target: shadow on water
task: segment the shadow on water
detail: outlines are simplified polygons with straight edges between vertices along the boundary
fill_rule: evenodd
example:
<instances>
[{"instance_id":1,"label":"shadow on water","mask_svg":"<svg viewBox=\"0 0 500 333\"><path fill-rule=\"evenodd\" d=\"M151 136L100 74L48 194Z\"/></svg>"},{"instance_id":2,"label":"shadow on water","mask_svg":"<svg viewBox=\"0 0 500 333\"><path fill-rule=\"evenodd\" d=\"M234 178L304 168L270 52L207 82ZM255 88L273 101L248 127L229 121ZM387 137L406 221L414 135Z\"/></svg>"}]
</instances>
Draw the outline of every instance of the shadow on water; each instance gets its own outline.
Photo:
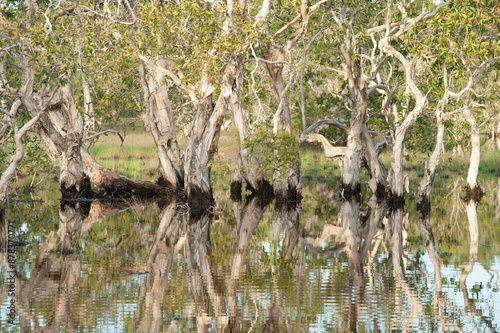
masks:
<instances>
[{"instance_id":1,"label":"shadow on water","mask_svg":"<svg viewBox=\"0 0 500 333\"><path fill-rule=\"evenodd\" d=\"M462 270L444 266L433 233L430 214L420 215L417 220L425 255L409 253L407 243L409 216L402 210L387 210L385 203L372 198L362 204L356 196L340 203L339 220L325 223L319 233L309 235L302 222L303 207L299 201L277 205L271 197L254 196L236 199L228 204L225 218L214 219L213 209L192 214L186 203L177 200L147 201L94 201L60 205L56 230L46 233L43 243L35 250L33 245L16 248L16 254L27 253L23 258L35 258L24 263L18 262L15 283L17 311L16 324L21 332L96 331L153 332L305 332L319 331L345 332L428 331L466 330L497 331L500 318L477 296L500 298L499 291L489 287L479 291L467 283L478 265L494 276L496 268L478 263L478 239L472 231L468 259ZM136 222L128 242L120 236L119 240L96 247L101 253L89 255L92 235L99 226L117 213L119 223L126 223L121 214L127 211L150 209L154 206L156 210L155 222ZM135 266L128 270L112 268L117 256L132 256ZM468 212L470 230L478 230L477 211ZM7 302L8 283L2 276L1 305ZM3 273L10 271L7 252L0 253ZM124 247L126 242L138 248L134 252ZM442 275L451 274L457 283ZM120 296L126 289L128 297ZM94 310L88 308L89 304L95 304Z\"/></svg>"}]
</instances>

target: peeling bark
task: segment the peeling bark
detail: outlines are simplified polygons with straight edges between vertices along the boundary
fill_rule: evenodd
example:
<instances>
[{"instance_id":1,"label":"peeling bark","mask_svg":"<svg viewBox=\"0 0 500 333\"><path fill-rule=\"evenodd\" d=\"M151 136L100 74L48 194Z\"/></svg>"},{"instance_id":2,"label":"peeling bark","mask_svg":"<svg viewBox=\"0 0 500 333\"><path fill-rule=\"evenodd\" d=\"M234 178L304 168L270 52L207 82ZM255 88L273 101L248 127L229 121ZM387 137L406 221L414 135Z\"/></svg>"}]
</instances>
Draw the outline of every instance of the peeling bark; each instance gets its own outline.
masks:
<instances>
[{"instance_id":1,"label":"peeling bark","mask_svg":"<svg viewBox=\"0 0 500 333\"><path fill-rule=\"evenodd\" d=\"M476 206L479 203L484 193L478 183L477 179L479 168L481 151L480 134L480 130L472 113L468 107L463 112L464 116L467 121L471 126L471 131L470 135L471 141L471 152L468 172L467 177L467 201L469 204L472 200Z\"/></svg>"},{"instance_id":2,"label":"peeling bark","mask_svg":"<svg viewBox=\"0 0 500 333\"><path fill-rule=\"evenodd\" d=\"M24 76L24 84L21 90L21 99L25 107L33 117L44 111L38 126L38 134L50 158L58 164L60 168L59 182L63 196L76 197L92 195L89 181L84 172L82 165L82 158L80 152L83 133L83 120L75 105L73 92L69 83L55 89L49 93L48 87L44 87L38 93L33 93L34 70L30 65L26 64Z\"/></svg>"},{"instance_id":3,"label":"peeling bark","mask_svg":"<svg viewBox=\"0 0 500 333\"><path fill-rule=\"evenodd\" d=\"M87 79L84 78L82 84L83 88L84 106L84 115L85 129L88 130L94 131L95 129L96 120L94 110L92 98L91 94L90 85Z\"/></svg>"},{"instance_id":4,"label":"peeling bark","mask_svg":"<svg viewBox=\"0 0 500 333\"><path fill-rule=\"evenodd\" d=\"M184 188L184 168L182 152L178 146L174 119L172 110L168 96L168 91L164 80L166 76L164 72L156 71L143 60L140 60L139 71L144 98L147 102L147 106L142 115L145 127L150 131L155 142L159 160L159 173L158 184L179 189ZM157 57L150 61L155 66L161 68L166 68L167 62L165 58Z\"/></svg>"},{"instance_id":5,"label":"peeling bark","mask_svg":"<svg viewBox=\"0 0 500 333\"><path fill-rule=\"evenodd\" d=\"M213 195L210 174L210 163L218 148L218 142L223 119L225 113L228 107L232 93L232 88L234 83L237 66L237 59L233 58L227 65L221 86L221 91L215 106L212 105L212 95L213 89L205 88L201 88L200 93L201 98L196 104L190 131L190 140L186 152L186 183L188 199L191 207L200 206L210 206L213 201Z\"/></svg>"}]
</instances>

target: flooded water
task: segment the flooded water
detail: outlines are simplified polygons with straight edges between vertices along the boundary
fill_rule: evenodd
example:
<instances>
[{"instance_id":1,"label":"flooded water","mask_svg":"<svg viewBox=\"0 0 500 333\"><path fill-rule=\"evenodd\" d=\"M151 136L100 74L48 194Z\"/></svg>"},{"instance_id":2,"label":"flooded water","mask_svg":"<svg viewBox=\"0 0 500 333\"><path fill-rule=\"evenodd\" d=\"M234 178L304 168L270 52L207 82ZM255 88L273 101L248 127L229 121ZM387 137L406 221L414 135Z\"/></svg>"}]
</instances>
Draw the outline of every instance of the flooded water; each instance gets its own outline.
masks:
<instances>
[{"instance_id":1,"label":"flooded water","mask_svg":"<svg viewBox=\"0 0 500 333\"><path fill-rule=\"evenodd\" d=\"M391 241L387 234L386 211L367 201L361 205L361 222L363 235L361 269L355 268L342 240L341 207L332 184L305 184L303 204L283 209L258 198L250 198L241 202L232 202L226 190L216 194L217 206L210 213L194 218L189 215L187 206L181 202L97 201L64 206L41 191L36 197L44 202L32 201L22 197L11 203L3 233L18 244L1 253L0 296L0 332L443 332L500 332L500 246L494 205L479 209L480 244L469 244L468 223L463 211L454 216L453 206L432 215L437 252L429 253L420 236L417 219L410 213L408 231L402 242L404 277L399 279L394 271ZM441 272L436 270L436 259L443 264ZM12 303L15 309L13 319L9 319Z\"/></svg>"}]
</instances>

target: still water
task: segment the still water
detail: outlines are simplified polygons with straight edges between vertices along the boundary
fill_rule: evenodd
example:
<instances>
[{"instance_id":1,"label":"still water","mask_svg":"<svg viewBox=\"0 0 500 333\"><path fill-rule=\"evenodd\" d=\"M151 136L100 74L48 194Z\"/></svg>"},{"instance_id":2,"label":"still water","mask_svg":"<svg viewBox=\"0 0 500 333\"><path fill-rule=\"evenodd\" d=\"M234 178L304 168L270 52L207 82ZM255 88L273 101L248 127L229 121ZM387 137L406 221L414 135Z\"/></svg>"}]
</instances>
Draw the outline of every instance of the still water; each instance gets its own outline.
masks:
<instances>
[{"instance_id":1,"label":"still water","mask_svg":"<svg viewBox=\"0 0 500 333\"><path fill-rule=\"evenodd\" d=\"M0 332L495 332L500 331L500 246L496 224L498 207L488 205L479 210L480 244L469 244L466 215L454 213L453 205L432 215L436 245L433 254L422 242L416 217L410 212L408 227L402 240L404 277L399 279L394 272L391 240L386 231L386 210L373 201L361 204L362 269L352 268L342 234L341 207L334 190L329 190L329 185L306 184L302 203L283 209L258 198L249 198L240 202L231 201L226 190L216 194L217 207L207 214L193 218L185 204L180 202L108 201L80 203L76 206L62 205L41 191L34 201L19 196L11 205L4 230L15 230L16 245L15 258L1 252L0 297ZM10 304L15 304L15 319L9 323Z\"/></svg>"}]
</instances>

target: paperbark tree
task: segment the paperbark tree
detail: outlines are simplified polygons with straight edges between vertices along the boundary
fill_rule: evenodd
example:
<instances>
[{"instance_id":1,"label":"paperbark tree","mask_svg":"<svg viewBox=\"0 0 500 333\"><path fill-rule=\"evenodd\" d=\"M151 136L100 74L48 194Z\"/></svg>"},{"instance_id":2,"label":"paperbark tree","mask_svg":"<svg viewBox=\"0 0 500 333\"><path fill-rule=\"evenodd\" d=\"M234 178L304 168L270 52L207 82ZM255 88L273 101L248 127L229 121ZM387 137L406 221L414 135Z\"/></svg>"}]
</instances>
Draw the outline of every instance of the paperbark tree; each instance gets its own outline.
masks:
<instances>
[{"instance_id":1,"label":"paperbark tree","mask_svg":"<svg viewBox=\"0 0 500 333\"><path fill-rule=\"evenodd\" d=\"M165 57L160 68L151 57L147 57L136 50L142 66L143 86L152 85L143 78L145 74L155 77L153 86L161 86L163 77L167 76L174 84L188 95L192 109L192 119L189 134L189 140L183 161L177 151L174 120L168 110L163 116L155 115L159 112L157 104L158 95L145 94L148 99L148 120L151 129L154 129L153 123L157 123L162 119L165 130L158 132L157 147L166 153L159 152L165 162L160 163L165 175L169 175L166 179L170 181L174 179L177 186L182 183L179 176L184 173L183 183L189 202L201 212L213 203L210 164L218 148L218 141L224 116L230 105L236 78L241 73L242 55L250 46L251 36L235 40L235 47L229 52L225 49L228 38L237 34L241 28L237 24L243 24L243 29L249 29L251 23L257 28L261 26L269 11L269 1L264 1L260 10L253 22L245 22L240 18L242 7L235 12L234 2L229 0L223 5L224 15L222 20L214 9L205 8L201 15L206 15L212 20L221 23L222 27L211 25L207 22L193 20L192 30L209 35L206 39L209 44L206 54L208 58L222 63L223 69L218 77L213 77L212 64L201 58L195 53L190 61L197 66L197 72L185 74L178 65L177 74L166 68ZM182 34L170 36L170 27L165 25L167 38L185 38ZM175 11L166 11L164 16L173 20L178 19ZM161 91L162 100L168 101L166 88ZM190 26L185 25L181 27L182 33L189 33ZM189 75L195 78L196 84L184 79ZM158 2L151 8L160 8L162 4ZM180 5L172 3L170 7L176 9ZM172 55L172 63L178 60ZM218 97L213 95L218 89ZM186 173L180 172L185 167ZM210 28L217 29L209 32ZM162 17L162 12L157 13ZM146 32L147 26L143 26ZM152 91L150 86L147 90Z\"/></svg>"},{"instance_id":2,"label":"paperbark tree","mask_svg":"<svg viewBox=\"0 0 500 333\"><path fill-rule=\"evenodd\" d=\"M8 201L10 186L10 180L14 175L18 165L22 160L24 156L24 147L21 140L26 133L36 124L42 115L42 113L40 113L26 123L20 130L17 128L17 124L10 124L14 127L15 135L14 137L16 149L16 153L12 156L8 166L2 173L0 179L0 222L2 222L5 215L5 211ZM11 109L9 120L15 122L16 114L20 104L15 102Z\"/></svg>"},{"instance_id":3,"label":"paperbark tree","mask_svg":"<svg viewBox=\"0 0 500 333\"><path fill-rule=\"evenodd\" d=\"M309 7L306 1L302 1L298 9L299 13L291 20L284 25L280 24L279 28L274 34L268 33L269 42L267 44L265 51L262 52L262 59L258 59L263 65L271 79L272 92L276 100L277 109L272 118L273 134L283 133L286 135L292 135L292 120L288 97L287 96L288 91L295 78L295 69L292 64L289 64L290 77L289 82L285 85L283 77L284 65L292 50L306 33L311 15L327 1L322 0ZM296 151L296 158L287 165L285 175L282 171L273 171L274 181L273 185L278 202L295 201L301 199L301 191L302 185L301 181L300 158ZM284 33L284 32L297 23L296 30L280 44L278 40Z\"/></svg>"},{"instance_id":4,"label":"paperbark tree","mask_svg":"<svg viewBox=\"0 0 500 333\"><path fill-rule=\"evenodd\" d=\"M144 60L140 60L139 67L139 72L144 98L148 104L142 115L145 126L151 133L155 142L159 160L159 176L158 183L173 187L175 189L182 189L184 186L184 166L181 149L178 146L174 118L173 113L168 96L168 91L165 82L165 73L160 71L155 71L150 68ZM166 68L168 62L164 58L157 56L152 63L159 68Z\"/></svg>"}]
</instances>

